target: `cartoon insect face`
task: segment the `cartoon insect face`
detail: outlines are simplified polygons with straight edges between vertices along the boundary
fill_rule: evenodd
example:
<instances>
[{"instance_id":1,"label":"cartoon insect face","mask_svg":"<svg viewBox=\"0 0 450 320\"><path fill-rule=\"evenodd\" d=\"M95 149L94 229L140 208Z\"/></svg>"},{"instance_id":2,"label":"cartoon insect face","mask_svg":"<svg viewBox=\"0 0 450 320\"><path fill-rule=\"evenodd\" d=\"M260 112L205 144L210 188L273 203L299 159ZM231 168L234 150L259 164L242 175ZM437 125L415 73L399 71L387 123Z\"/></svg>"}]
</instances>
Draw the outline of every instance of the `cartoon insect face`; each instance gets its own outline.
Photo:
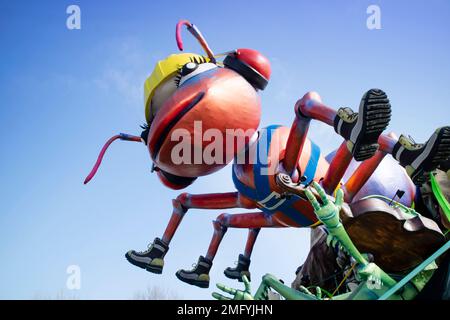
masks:
<instances>
[{"instance_id":1,"label":"cartoon insect face","mask_svg":"<svg viewBox=\"0 0 450 320\"><path fill-rule=\"evenodd\" d=\"M191 183L195 178L213 173L227 165L240 152L246 147L259 125L261 112L260 100L257 91L266 87L270 74L270 62L257 51L249 49L240 49L227 54L222 64L216 63L216 58L195 26L187 23L188 29L197 37L207 53L208 57L191 54L173 55L159 63L157 67L171 59L179 58L183 56L190 61L179 65L176 73L171 75L155 88L149 103L147 119L150 124L143 135L159 177L165 185L175 189L179 189ZM205 158L204 153L213 142L215 146L214 162ZM183 21L177 26L177 37L180 49L182 49L181 39L178 35ZM179 144L184 143L181 155ZM237 140L244 138L243 143Z\"/></svg>"},{"instance_id":2,"label":"cartoon insect face","mask_svg":"<svg viewBox=\"0 0 450 320\"><path fill-rule=\"evenodd\" d=\"M188 63L181 70L181 77L177 78L179 86L158 111L150 127L148 135L148 147L152 158L156 166L164 171L177 176L192 177L207 175L220 169L232 160L236 153L242 150L235 150L235 145L227 143L227 135L231 135L237 132L255 131L259 125L260 117L260 99L255 89L241 76L235 72L226 68L220 68L211 63L200 64ZM212 142L203 140L203 134L211 130L221 135L222 145L219 149L224 150L216 163L207 164L203 158L203 151ZM189 151L190 155L182 162L177 162L176 145L180 143L180 135L189 140L191 146L183 151ZM193 157L197 154L201 156L201 162ZM200 139L194 138L194 134L201 135Z\"/></svg>"}]
</instances>

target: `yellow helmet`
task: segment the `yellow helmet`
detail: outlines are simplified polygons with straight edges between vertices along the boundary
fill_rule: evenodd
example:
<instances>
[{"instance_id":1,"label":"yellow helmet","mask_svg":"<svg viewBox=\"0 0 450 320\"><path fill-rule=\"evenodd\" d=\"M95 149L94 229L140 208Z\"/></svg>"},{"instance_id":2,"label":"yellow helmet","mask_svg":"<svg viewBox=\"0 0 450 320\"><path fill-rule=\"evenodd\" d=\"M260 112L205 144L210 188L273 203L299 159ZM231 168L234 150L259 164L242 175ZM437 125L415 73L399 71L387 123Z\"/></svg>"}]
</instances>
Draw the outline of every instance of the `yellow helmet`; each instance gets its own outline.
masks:
<instances>
[{"instance_id":1,"label":"yellow helmet","mask_svg":"<svg viewBox=\"0 0 450 320\"><path fill-rule=\"evenodd\" d=\"M146 80L144 84L144 94L145 114L147 123L150 124L153 119L153 113L151 109L151 101L155 91L158 86L162 83L168 78L176 74L181 67L187 63L192 61L192 59L198 59L196 60L206 58L200 55L191 53L182 53L180 54L173 54L169 56L165 59L158 62L155 67L152 73ZM207 61L210 60L206 57Z\"/></svg>"}]
</instances>

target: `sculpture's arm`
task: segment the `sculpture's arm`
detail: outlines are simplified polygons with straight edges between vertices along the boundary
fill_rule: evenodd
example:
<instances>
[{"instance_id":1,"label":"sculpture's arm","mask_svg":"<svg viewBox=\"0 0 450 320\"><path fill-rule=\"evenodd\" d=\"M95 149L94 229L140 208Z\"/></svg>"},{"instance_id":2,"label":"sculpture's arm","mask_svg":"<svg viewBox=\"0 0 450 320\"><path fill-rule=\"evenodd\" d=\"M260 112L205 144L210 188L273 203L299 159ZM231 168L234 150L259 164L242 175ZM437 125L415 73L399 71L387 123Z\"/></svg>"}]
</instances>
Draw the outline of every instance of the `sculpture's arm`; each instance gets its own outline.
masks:
<instances>
[{"instance_id":1,"label":"sculpture's arm","mask_svg":"<svg viewBox=\"0 0 450 320\"><path fill-rule=\"evenodd\" d=\"M323 204L320 204L314 195L310 187L306 189L305 193L313 207L318 218L325 226L329 232L329 237L326 242L334 244L337 242L350 256L354 258L357 263L357 271L359 276L364 280L371 280L382 283L388 287L392 287L397 282L393 279L374 263L369 263L363 255L359 251L352 242L340 220L339 215L343 202L343 191L339 189L337 192L335 202L331 201L330 197L325 192L323 188L317 183L313 181L312 186L318 194Z\"/></svg>"},{"instance_id":2,"label":"sculpture's arm","mask_svg":"<svg viewBox=\"0 0 450 320\"><path fill-rule=\"evenodd\" d=\"M221 284L216 285L220 290L231 295L231 297L224 296L221 293L213 292L212 295L215 299L222 300L268 300L268 290L271 289L277 292L284 298L288 300L316 300L321 298L320 293L316 296L304 289L304 292L298 291L285 285L284 283L271 274L266 274L262 279L262 281L257 291L253 297L251 293L250 283L246 276L243 276L243 280L245 288L244 291L227 287Z\"/></svg>"}]
</instances>

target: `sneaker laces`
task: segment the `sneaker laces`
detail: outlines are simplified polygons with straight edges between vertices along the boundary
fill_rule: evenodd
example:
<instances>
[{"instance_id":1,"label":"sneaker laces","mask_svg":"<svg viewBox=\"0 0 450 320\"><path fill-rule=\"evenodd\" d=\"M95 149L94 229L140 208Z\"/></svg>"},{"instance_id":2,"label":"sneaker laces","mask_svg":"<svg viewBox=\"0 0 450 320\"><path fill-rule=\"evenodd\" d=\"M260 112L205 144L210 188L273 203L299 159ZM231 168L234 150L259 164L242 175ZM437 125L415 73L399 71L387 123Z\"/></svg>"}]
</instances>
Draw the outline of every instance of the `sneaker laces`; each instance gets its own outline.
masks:
<instances>
[{"instance_id":1,"label":"sneaker laces","mask_svg":"<svg viewBox=\"0 0 450 320\"><path fill-rule=\"evenodd\" d=\"M348 115L350 120L352 120L352 121L358 117L358 113L354 112L351 108L347 107L343 109L347 110L346 111Z\"/></svg>"},{"instance_id":2,"label":"sneaker laces","mask_svg":"<svg viewBox=\"0 0 450 320\"><path fill-rule=\"evenodd\" d=\"M424 146L426 144L418 143L416 142L412 136L408 134L408 138L411 142L412 146L413 147L418 149Z\"/></svg>"},{"instance_id":3,"label":"sneaker laces","mask_svg":"<svg viewBox=\"0 0 450 320\"><path fill-rule=\"evenodd\" d=\"M412 136L408 134L408 139L412 142L410 143L414 146L418 144Z\"/></svg>"},{"instance_id":4,"label":"sneaker laces","mask_svg":"<svg viewBox=\"0 0 450 320\"><path fill-rule=\"evenodd\" d=\"M423 144L417 143L411 135L409 135L407 136L402 134L400 138L399 139L402 146L409 150L417 150L423 147L425 145Z\"/></svg>"},{"instance_id":5,"label":"sneaker laces","mask_svg":"<svg viewBox=\"0 0 450 320\"><path fill-rule=\"evenodd\" d=\"M141 254L143 255L147 254L152 250L154 243L155 242L152 242L147 245L147 249L144 251L140 251L136 253Z\"/></svg>"},{"instance_id":6,"label":"sneaker laces","mask_svg":"<svg viewBox=\"0 0 450 320\"><path fill-rule=\"evenodd\" d=\"M347 107L340 108L344 114L345 118L348 118L345 120L348 120L352 122L358 117L358 113L354 112L351 108Z\"/></svg>"}]
</instances>

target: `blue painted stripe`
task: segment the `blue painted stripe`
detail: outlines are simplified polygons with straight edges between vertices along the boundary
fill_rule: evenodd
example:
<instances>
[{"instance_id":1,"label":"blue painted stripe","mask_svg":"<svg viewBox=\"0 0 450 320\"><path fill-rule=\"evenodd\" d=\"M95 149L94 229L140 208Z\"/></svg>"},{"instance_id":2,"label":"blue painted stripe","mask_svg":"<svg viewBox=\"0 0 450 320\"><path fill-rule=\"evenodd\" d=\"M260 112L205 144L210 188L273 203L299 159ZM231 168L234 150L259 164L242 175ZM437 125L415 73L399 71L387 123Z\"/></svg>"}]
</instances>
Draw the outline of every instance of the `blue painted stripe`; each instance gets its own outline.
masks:
<instances>
[{"instance_id":1,"label":"blue painted stripe","mask_svg":"<svg viewBox=\"0 0 450 320\"><path fill-rule=\"evenodd\" d=\"M268 168L268 158L271 144L272 140L272 132L279 128L279 125L273 125L266 128L262 129L262 134L258 140L257 147L257 151L255 164L253 166L254 179L255 183L256 191L259 196L259 200L266 198L271 192L268 178L270 177L267 175L262 175L261 173L264 169ZM261 151L262 144L265 144L266 148L265 150Z\"/></svg>"},{"instance_id":2,"label":"blue painted stripe","mask_svg":"<svg viewBox=\"0 0 450 320\"><path fill-rule=\"evenodd\" d=\"M264 167L268 167L267 161L269 154L272 141L272 133L281 126L271 126L266 128L260 138L267 140L259 140L258 147L258 152L257 157L262 156L262 159L258 158L257 164L254 168L255 185L257 189L258 197L259 201L264 199L272 193L271 187L270 189L269 175L262 175L260 170ZM291 205L300 200L300 197L293 195L278 207L274 210L281 212L287 216L292 220L302 226L308 226L314 223ZM261 141L266 142L267 148L261 156L259 146ZM279 201L275 199L265 204L268 208L274 205ZM264 208L260 208L265 212L272 215L275 212Z\"/></svg>"},{"instance_id":3,"label":"blue painted stripe","mask_svg":"<svg viewBox=\"0 0 450 320\"><path fill-rule=\"evenodd\" d=\"M232 176L233 182L237 190L246 197L255 200L259 199L258 198L257 191L252 188L246 185L239 180L234 171L234 167L232 170Z\"/></svg>"},{"instance_id":4,"label":"blue painted stripe","mask_svg":"<svg viewBox=\"0 0 450 320\"><path fill-rule=\"evenodd\" d=\"M306 177L305 184L308 184L312 182L314 178L317 168L320 156L320 149L315 143L311 141L311 150L310 157L304 172L302 175Z\"/></svg>"},{"instance_id":5,"label":"blue painted stripe","mask_svg":"<svg viewBox=\"0 0 450 320\"><path fill-rule=\"evenodd\" d=\"M273 125L261 130L260 138L258 139L255 162L253 165L254 181L256 188L256 190L242 183L237 177L234 171L232 173L233 182L237 190L247 197L256 201L260 201L268 197L272 192L270 185L269 175L263 175L262 170L268 168L268 157L269 155L273 132L281 126ZM267 209L263 207L259 209L264 212L271 215L278 211L282 213L301 226L308 226L314 223L300 212L292 206L293 204L300 200L300 197L293 195L285 201L273 211ZM306 172L312 172L312 179L314 175L317 166L318 158L320 154L320 150L316 145L315 151L311 153L311 157L308 163ZM273 198L265 204L268 207L276 205L280 199ZM260 149L265 146L264 152Z\"/></svg>"}]
</instances>

